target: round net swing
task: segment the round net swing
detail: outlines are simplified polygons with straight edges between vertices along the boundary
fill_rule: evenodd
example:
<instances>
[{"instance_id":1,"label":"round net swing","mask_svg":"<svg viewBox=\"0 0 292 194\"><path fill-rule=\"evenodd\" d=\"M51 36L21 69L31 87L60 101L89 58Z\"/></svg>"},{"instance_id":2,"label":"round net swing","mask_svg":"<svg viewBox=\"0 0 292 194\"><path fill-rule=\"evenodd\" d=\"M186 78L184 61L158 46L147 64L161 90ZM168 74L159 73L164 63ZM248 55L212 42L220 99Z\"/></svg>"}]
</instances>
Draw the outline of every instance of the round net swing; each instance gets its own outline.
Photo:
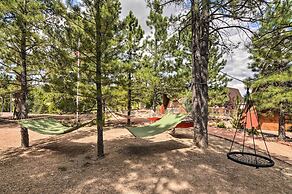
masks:
<instances>
[{"instance_id":1,"label":"round net swing","mask_svg":"<svg viewBox=\"0 0 292 194\"><path fill-rule=\"evenodd\" d=\"M238 125L242 124L243 132L242 144L238 142L241 146L241 149L238 151L233 151L233 146L239 131L237 126L230 149L227 155L228 159L229 159L240 164L246 165L258 168L270 167L274 166L274 161L272 160L269 152L267 146L264 136L261 129L259 128L258 117L255 109L250 98L249 90L247 87L246 102L243 111L239 114ZM259 154L256 149L255 136L256 134L261 136L265 146L266 152L266 156ZM251 148L251 153L246 147L247 133L252 139L253 144Z\"/></svg>"}]
</instances>

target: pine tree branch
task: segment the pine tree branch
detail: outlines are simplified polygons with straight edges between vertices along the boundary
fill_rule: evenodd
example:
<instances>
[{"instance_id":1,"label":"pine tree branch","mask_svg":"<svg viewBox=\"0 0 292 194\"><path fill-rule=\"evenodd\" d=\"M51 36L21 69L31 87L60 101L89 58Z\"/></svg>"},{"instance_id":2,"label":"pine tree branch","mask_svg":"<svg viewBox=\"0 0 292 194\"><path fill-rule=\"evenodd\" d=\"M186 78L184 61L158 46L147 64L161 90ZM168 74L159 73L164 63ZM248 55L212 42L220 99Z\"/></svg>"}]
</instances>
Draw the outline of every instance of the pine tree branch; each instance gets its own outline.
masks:
<instances>
[{"instance_id":1,"label":"pine tree branch","mask_svg":"<svg viewBox=\"0 0 292 194\"><path fill-rule=\"evenodd\" d=\"M181 34L182 32L190 26L191 26L191 22L190 24L191 20L191 16L188 18L186 18L188 19L183 22L186 23L182 28L178 29L179 39L180 41Z\"/></svg>"},{"instance_id":2,"label":"pine tree branch","mask_svg":"<svg viewBox=\"0 0 292 194\"><path fill-rule=\"evenodd\" d=\"M214 3L216 2L212 3L211 7L210 5L212 11L212 8L215 7L217 7L217 9L216 9L210 13L210 17L212 18L212 17L215 13L221 9L223 8L221 7L225 7L233 1L234 0L230 0L228 1L222 5L222 1L219 3ZM212 7L212 5L213 5L215 6Z\"/></svg>"},{"instance_id":3,"label":"pine tree branch","mask_svg":"<svg viewBox=\"0 0 292 194\"><path fill-rule=\"evenodd\" d=\"M220 30L234 28L242 30L247 36L248 37L251 39L250 35L246 32L250 32L252 35L256 35L256 33L247 27L242 26L238 25L232 25L225 21L221 19L218 19L218 20L226 25L227 26L217 27L212 27L213 29L214 30L210 31L210 34L212 34L217 31L218 33Z\"/></svg>"},{"instance_id":4,"label":"pine tree branch","mask_svg":"<svg viewBox=\"0 0 292 194\"><path fill-rule=\"evenodd\" d=\"M259 39L263 38L268 35L273 33L278 32L281 30L289 29L292 28L292 22L291 22L289 23L288 23L285 25L278 27L276 27L271 30L264 33L260 35ZM288 32L290 31L286 31L284 32Z\"/></svg>"},{"instance_id":5,"label":"pine tree branch","mask_svg":"<svg viewBox=\"0 0 292 194\"><path fill-rule=\"evenodd\" d=\"M15 70L14 70L9 66L0 61L0 64L5 67L9 69L16 74L20 76L21 74Z\"/></svg>"},{"instance_id":6,"label":"pine tree branch","mask_svg":"<svg viewBox=\"0 0 292 194\"><path fill-rule=\"evenodd\" d=\"M174 3L178 3L183 1L181 0L169 0L165 1L165 2L160 4L161 7L163 7L169 4Z\"/></svg>"},{"instance_id":7,"label":"pine tree branch","mask_svg":"<svg viewBox=\"0 0 292 194\"><path fill-rule=\"evenodd\" d=\"M21 50L16 47L11 46L7 45L6 46L7 48L12 50L18 53L21 53Z\"/></svg>"},{"instance_id":8,"label":"pine tree branch","mask_svg":"<svg viewBox=\"0 0 292 194\"><path fill-rule=\"evenodd\" d=\"M281 44L287 39L292 38L292 34L291 36L288 36L284 37L274 45L270 48L266 55L267 58L270 57L270 54L272 50L273 50Z\"/></svg>"}]
</instances>

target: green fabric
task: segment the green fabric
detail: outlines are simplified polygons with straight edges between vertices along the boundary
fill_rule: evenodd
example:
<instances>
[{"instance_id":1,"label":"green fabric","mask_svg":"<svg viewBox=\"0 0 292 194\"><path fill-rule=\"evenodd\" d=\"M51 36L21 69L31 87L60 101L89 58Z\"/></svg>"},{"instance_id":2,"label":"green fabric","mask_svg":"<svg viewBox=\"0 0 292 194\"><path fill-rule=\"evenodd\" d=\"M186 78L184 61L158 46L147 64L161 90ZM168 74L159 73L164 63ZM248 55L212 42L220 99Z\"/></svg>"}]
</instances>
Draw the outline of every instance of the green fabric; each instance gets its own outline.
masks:
<instances>
[{"instance_id":1,"label":"green fabric","mask_svg":"<svg viewBox=\"0 0 292 194\"><path fill-rule=\"evenodd\" d=\"M72 128L71 128L64 126L59 122L54 119L38 119L36 120L20 120L19 123L21 126L31 130L42 134L51 135L58 135L66 133L72 131Z\"/></svg>"},{"instance_id":2,"label":"green fabric","mask_svg":"<svg viewBox=\"0 0 292 194\"><path fill-rule=\"evenodd\" d=\"M183 120L186 116L187 115L178 114L174 114L168 113L159 120L147 126L139 127L128 128L128 129L134 136L138 137L142 137L153 136L164 132L172 128L173 128Z\"/></svg>"}]
</instances>

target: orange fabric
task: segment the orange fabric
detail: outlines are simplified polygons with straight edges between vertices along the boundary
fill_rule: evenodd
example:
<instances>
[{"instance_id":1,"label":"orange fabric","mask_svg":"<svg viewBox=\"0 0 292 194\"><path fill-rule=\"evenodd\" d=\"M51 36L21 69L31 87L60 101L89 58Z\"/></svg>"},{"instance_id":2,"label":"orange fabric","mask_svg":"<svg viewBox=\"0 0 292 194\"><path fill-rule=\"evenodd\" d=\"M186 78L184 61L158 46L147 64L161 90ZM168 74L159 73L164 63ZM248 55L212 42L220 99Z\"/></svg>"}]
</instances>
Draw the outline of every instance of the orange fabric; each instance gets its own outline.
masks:
<instances>
[{"instance_id":1,"label":"orange fabric","mask_svg":"<svg viewBox=\"0 0 292 194\"><path fill-rule=\"evenodd\" d=\"M259 129L259 124L256 112L253 110L248 110L246 114L243 114L243 125L246 121L246 128L249 129L253 128L258 129Z\"/></svg>"},{"instance_id":2,"label":"orange fabric","mask_svg":"<svg viewBox=\"0 0 292 194\"><path fill-rule=\"evenodd\" d=\"M174 128L189 128L194 126L193 123L194 122L190 122L184 121L182 122L175 126L177 127Z\"/></svg>"},{"instance_id":3,"label":"orange fabric","mask_svg":"<svg viewBox=\"0 0 292 194\"><path fill-rule=\"evenodd\" d=\"M152 122L154 122L161 119L162 118L156 117L151 117L146 119Z\"/></svg>"},{"instance_id":4,"label":"orange fabric","mask_svg":"<svg viewBox=\"0 0 292 194\"><path fill-rule=\"evenodd\" d=\"M166 113L165 112L165 110L164 105L161 105L159 109L159 113L162 114Z\"/></svg>"}]
</instances>

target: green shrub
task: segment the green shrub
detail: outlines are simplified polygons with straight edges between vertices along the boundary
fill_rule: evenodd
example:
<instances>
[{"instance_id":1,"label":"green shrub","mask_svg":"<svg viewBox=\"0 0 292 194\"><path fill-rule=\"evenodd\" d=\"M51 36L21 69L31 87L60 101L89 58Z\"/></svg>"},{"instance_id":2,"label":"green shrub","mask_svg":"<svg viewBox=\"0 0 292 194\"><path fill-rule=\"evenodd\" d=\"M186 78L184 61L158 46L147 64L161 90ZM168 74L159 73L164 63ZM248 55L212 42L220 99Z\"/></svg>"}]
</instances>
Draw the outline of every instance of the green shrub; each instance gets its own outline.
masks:
<instances>
[{"instance_id":1,"label":"green shrub","mask_svg":"<svg viewBox=\"0 0 292 194\"><path fill-rule=\"evenodd\" d=\"M248 135L259 135L259 133L257 129L253 128L251 129L246 129L248 133Z\"/></svg>"},{"instance_id":2,"label":"green shrub","mask_svg":"<svg viewBox=\"0 0 292 194\"><path fill-rule=\"evenodd\" d=\"M219 122L218 124L217 122L217 127L220 128L226 128L226 126L224 122Z\"/></svg>"}]
</instances>

